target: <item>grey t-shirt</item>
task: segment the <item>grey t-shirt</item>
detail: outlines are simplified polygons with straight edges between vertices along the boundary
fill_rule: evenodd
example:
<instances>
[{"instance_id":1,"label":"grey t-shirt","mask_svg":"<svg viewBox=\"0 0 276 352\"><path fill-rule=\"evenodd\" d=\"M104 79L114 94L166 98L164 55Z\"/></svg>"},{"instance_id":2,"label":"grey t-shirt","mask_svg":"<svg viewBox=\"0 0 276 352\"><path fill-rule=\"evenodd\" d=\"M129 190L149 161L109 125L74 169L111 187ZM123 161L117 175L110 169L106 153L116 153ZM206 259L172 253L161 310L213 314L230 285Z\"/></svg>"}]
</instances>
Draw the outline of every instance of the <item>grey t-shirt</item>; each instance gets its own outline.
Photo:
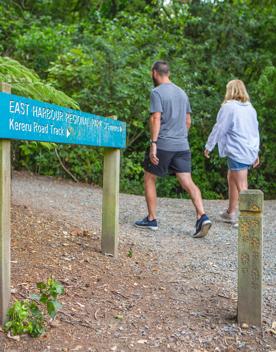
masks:
<instances>
[{"instance_id":1,"label":"grey t-shirt","mask_svg":"<svg viewBox=\"0 0 276 352\"><path fill-rule=\"evenodd\" d=\"M166 151L180 151L189 150L188 135L188 131L186 125L186 114L191 112L189 100L185 92L179 87L172 83L164 83L153 89L150 98L150 113L161 112L161 124L160 131L157 143L157 148Z\"/></svg>"}]
</instances>

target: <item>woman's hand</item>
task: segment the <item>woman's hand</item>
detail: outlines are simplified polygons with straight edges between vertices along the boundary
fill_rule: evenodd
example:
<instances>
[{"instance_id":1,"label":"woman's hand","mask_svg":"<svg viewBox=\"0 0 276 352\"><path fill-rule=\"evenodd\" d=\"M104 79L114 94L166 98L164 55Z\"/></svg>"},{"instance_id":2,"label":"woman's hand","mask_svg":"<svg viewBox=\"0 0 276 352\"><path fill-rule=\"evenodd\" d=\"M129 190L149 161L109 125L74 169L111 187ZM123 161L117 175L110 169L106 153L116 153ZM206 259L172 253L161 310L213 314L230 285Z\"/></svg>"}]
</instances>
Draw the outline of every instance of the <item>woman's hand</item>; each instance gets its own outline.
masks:
<instances>
[{"instance_id":1,"label":"woman's hand","mask_svg":"<svg viewBox=\"0 0 276 352\"><path fill-rule=\"evenodd\" d=\"M204 154L204 155L208 160L210 157L209 152L210 154L209 150L205 149Z\"/></svg>"},{"instance_id":2,"label":"woman's hand","mask_svg":"<svg viewBox=\"0 0 276 352\"><path fill-rule=\"evenodd\" d=\"M253 166L253 168L256 168L260 165L260 161L259 156L254 163Z\"/></svg>"},{"instance_id":3,"label":"woman's hand","mask_svg":"<svg viewBox=\"0 0 276 352\"><path fill-rule=\"evenodd\" d=\"M159 161L159 159L157 157L157 147L156 143L152 143L150 149L150 155L149 153L150 160L153 165L158 165Z\"/></svg>"}]
</instances>

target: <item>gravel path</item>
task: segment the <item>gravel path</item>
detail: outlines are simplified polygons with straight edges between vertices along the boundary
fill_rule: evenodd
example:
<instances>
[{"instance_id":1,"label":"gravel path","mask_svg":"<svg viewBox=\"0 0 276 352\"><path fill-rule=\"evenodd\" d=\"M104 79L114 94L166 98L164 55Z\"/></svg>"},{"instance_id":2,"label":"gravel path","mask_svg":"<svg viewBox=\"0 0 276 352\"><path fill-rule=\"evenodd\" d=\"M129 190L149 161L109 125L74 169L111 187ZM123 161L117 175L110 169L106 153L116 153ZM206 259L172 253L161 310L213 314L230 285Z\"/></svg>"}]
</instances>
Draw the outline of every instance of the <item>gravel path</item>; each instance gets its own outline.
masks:
<instances>
[{"instance_id":1,"label":"gravel path","mask_svg":"<svg viewBox=\"0 0 276 352\"><path fill-rule=\"evenodd\" d=\"M209 235L203 239L195 239L191 237L194 227L194 212L191 202L186 200L166 199L159 199L159 223L160 229L156 232L148 232L137 229L132 226L134 221L144 216L146 212L144 197L121 194L120 199L120 240L124 245L129 244L135 252L135 247L151 250L156 254L163 282L170 286L173 303L178 307L179 314L176 318L182 322L172 334L181 338L183 346L187 343L206 348L206 351L214 351L208 347L216 341L217 351L272 351L276 350L275 338L268 332L276 318L276 243L275 239L276 231L276 201L265 201L264 234L264 333L263 337L252 328L244 332L235 324L237 279L237 230L230 226L219 221L218 212L226 206L226 201L205 201L205 207L209 216L213 222L213 226ZM57 217L84 229L92 229L100 232L101 214L101 189L81 184L58 180L48 177L40 177L14 173L12 190L13 204L26 206ZM256 336L255 340L250 340L250 336ZM233 342L229 343L228 339L233 338ZM187 351L197 351L192 349Z\"/></svg>"}]
</instances>

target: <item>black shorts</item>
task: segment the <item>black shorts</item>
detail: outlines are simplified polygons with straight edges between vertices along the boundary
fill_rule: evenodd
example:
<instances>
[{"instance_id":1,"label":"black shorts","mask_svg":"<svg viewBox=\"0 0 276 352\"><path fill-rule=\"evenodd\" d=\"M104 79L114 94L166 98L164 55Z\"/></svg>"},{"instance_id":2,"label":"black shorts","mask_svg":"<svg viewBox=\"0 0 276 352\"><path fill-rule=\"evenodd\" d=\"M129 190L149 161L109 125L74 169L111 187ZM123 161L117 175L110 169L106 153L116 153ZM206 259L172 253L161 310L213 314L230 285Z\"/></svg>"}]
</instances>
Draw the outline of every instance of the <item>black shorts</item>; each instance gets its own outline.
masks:
<instances>
[{"instance_id":1,"label":"black shorts","mask_svg":"<svg viewBox=\"0 0 276 352\"><path fill-rule=\"evenodd\" d=\"M157 156L159 160L159 165L153 165L150 160L149 155L149 151L146 152L144 162L144 170L153 174L160 177L168 175L174 175L177 173L191 173L191 154L190 150L174 152L170 151L166 151L158 149L157 152Z\"/></svg>"}]
</instances>

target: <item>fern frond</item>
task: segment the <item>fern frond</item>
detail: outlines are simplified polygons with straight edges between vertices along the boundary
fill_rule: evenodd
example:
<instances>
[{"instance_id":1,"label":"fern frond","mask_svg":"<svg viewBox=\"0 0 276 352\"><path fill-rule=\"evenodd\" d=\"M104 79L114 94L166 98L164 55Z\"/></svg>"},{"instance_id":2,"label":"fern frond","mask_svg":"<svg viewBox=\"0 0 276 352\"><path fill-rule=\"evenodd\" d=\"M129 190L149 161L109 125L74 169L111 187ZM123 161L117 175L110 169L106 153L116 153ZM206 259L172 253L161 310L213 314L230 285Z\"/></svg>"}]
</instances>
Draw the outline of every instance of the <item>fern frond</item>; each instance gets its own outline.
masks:
<instances>
[{"instance_id":1,"label":"fern frond","mask_svg":"<svg viewBox=\"0 0 276 352\"><path fill-rule=\"evenodd\" d=\"M8 57L0 57L0 81L8 83L12 85L12 93L30 98L63 106L68 107L75 109L79 109L78 103L64 93L56 89L48 83L42 81L36 73L22 65L17 61Z\"/></svg>"}]
</instances>

